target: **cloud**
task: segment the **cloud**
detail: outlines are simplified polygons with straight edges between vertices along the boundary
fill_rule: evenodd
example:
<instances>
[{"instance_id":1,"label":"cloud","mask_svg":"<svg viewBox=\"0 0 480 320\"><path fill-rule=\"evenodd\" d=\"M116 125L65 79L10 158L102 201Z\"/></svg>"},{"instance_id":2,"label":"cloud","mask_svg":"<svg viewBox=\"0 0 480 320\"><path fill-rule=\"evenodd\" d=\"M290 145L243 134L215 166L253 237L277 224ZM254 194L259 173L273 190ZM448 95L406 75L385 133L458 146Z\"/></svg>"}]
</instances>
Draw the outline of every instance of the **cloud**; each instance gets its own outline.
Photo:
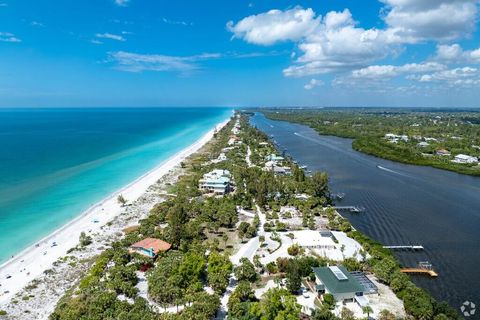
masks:
<instances>
[{"instance_id":1,"label":"cloud","mask_svg":"<svg viewBox=\"0 0 480 320\"><path fill-rule=\"evenodd\" d=\"M413 63L396 66L397 65L374 65L352 71L350 77L358 79L367 79L384 80L393 78L401 75L408 74L420 73L436 71L445 70L446 66L442 64L435 62L426 62L424 63Z\"/></svg>"},{"instance_id":2,"label":"cloud","mask_svg":"<svg viewBox=\"0 0 480 320\"><path fill-rule=\"evenodd\" d=\"M96 39L92 39L91 41L90 39L90 43L95 44L103 44L103 42Z\"/></svg>"},{"instance_id":3,"label":"cloud","mask_svg":"<svg viewBox=\"0 0 480 320\"><path fill-rule=\"evenodd\" d=\"M453 44L451 45L437 45L436 55L435 55L434 59L438 61L446 62L456 64L461 63L476 64L480 63L480 48L473 50L463 50L459 44Z\"/></svg>"},{"instance_id":4,"label":"cloud","mask_svg":"<svg viewBox=\"0 0 480 320\"><path fill-rule=\"evenodd\" d=\"M308 83L304 85L304 89L309 90L313 89L314 88L319 86L323 86L324 84L325 83L321 80L315 79L311 79Z\"/></svg>"},{"instance_id":5,"label":"cloud","mask_svg":"<svg viewBox=\"0 0 480 320\"><path fill-rule=\"evenodd\" d=\"M392 42L405 43L414 43L427 40L445 41L466 37L474 31L477 20L477 6L478 0L380 0L385 5L383 18L388 27L386 31Z\"/></svg>"},{"instance_id":6,"label":"cloud","mask_svg":"<svg viewBox=\"0 0 480 320\"><path fill-rule=\"evenodd\" d=\"M21 42L21 39L18 38L13 34L9 32L0 32L0 42L6 42L17 43Z\"/></svg>"},{"instance_id":7,"label":"cloud","mask_svg":"<svg viewBox=\"0 0 480 320\"><path fill-rule=\"evenodd\" d=\"M177 72L183 75L189 75L203 68L200 63L203 61L223 59L244 59L280 55L285 53L276 51L266 52L261 52L241 53L237 52L217 53L204 53L196 55L186 56L173 56L158 54L140 54L121 51L109 53L108 61L116 63L115 69L130 72L156 71L159 72Z\"/></svg>"},{"instance_id":8,"label":"cloud","mask_svg":"<svg viewBox=\"0 0 480 320\"><path fill-rule=\"evenodd\" d=\"M198 55L188 56L172 56L156 54L139 54L121 51L116 52L109 53L109 58L117 64L117 69L124 71L133 72L154 71L165 72L169 71L174 72L178 72L184 75L190 74L201 67L196 63L204 60L215 59L221 57L221 54L211 53L206 53Z\"/></svg>"},{"instance_id":9,"label":"cloud","mask_svg":"<svg viewBox=\"0 0 480 320\"><path fill-rule=\"evenodd\" d=\"M344 72L364 68L381 59L397 56L404 49L403 45L429 41L446 41L469 36L475 28L478 0L379 0L385 5L380 14L385 23L385 28L360 28L348 8L341 11L330 11L323 17L319 16L310 8L297 7L286 10L271 10L267 12L245 17L236 23L232 21L227 22L227 29L233 33L233 37L242 39L249 43L266 46L287 41L295 42L298 53L292 56L293 64L282 71L286 77L302 77L322 74Z\"/></svg>"},{"instance_id":10,"label":"cloud","mask_svg":"<svg viewBox=\"0 0 480 320\"><path fill-rule=\"evenodd\" d=\"M230 20L227 24L227 29L234 34L235 38L243 39L250 43L261 45L271 45L278 42L289 41L297 41L305 37L305 35L313 32L319 23L319 19L315 17L315 12L311 9L305 9L297 7L292 9L284 11L278 10L271 10L265 13L249 16L236 23Z\"/></svg>"},{"instance_id":11,"label":"cloud","mask_svg":"<svg viewBox=\"0 0 480 320\"><path fill-rule=\"evenodd\" d=\"M114 0L116 5L124 7L128 5L130 1L131 0Z\"/></svg>"},{"instance_id":12,"label":"cloud","mask_svg":"<svg viewBox=\"0 0 480 320\"><path fill-rule=\"evenodd\" d=\"M433 82L444 83L450 86L469 86L476 85L480 84L480 73L477 68L467 67L461 67L457 68L441 71L429 74L425 74L411 79L416 80L423 83L428 83Z\"/></svg>"},{"instance_id":13,"label":"cloud","mask_svg":"<svg viewBox=\"0 0 480 320\"><path fill-rule=\"evenodd\" d=\"M124 36L108 33L101 33L103 34L97 33L95 36L98 38L109 39L123 42L127 40L123 37Z\"/></svg>"},{"instance_id":14,"label":"cloud","mask_svg":"<svg viewBox=\"0 0 480 320\"><path fill-rule=\"evenodd\" d=\"M285 76L294 77L301 77L353 69L365 66L372 62L395 52L395 45L390 44L386 35L383 31L376 29L367 29L359 28L348 9L338 12L333 11L329 12L323 17L317 16L312 9L304 9L299 6L285 11L272 10L265 13L246 17L235 24L231 20L226 27L233 33L235 38L240 38L250 43L264 45L271 45L278 42L287 41L297 42L300 53L292 66L286 68L283 72Z\"/></svg>"}]
</instances>

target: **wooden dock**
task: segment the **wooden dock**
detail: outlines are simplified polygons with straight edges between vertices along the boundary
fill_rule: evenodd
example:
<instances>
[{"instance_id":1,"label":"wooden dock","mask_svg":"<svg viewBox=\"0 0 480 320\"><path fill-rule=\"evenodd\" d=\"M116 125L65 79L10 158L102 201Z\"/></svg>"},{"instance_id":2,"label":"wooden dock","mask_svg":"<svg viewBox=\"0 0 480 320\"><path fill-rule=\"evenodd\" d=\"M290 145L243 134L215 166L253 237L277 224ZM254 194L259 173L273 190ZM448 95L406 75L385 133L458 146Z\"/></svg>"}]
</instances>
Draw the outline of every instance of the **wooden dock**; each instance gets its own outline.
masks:
<instances>
[{"instance_id":1,"label":"wooden dock","mask_svg":"<svg viewBox=\"0 0 480 320\"><path fill-rule=\"evenodd\" d=\"M425 274L430 276L431 277L438 277L438 273L437 273L433 270L426 269L422 268L405 268L401 269L402 274L403 273L412 274Z\"/></svg>"},{"instance_id":2,"label":"wooden dock","mask_svg":"<svg viewBox=\"0 0 480 320\"><path fill-rule=\"evenodd\" d=\"M402 273L415 274L423 274L428 275L431 277L438 277L438 274L434 271L431 263L427 261L423 261L418 263L418 267L414 268L402 268L401 271Z\"/></svg>"},{"instance_id":3,"label":"wooden dock","mask_svg":"<svg viewBox=\"0 0 480 320\"><path fill-rule=\"evenodd\" d=\"M364 212L365 210L365 208L360 206L335 206L334 209L340 211L347 211L353 213L357 213Z\"/></svg>"}]
</instances>

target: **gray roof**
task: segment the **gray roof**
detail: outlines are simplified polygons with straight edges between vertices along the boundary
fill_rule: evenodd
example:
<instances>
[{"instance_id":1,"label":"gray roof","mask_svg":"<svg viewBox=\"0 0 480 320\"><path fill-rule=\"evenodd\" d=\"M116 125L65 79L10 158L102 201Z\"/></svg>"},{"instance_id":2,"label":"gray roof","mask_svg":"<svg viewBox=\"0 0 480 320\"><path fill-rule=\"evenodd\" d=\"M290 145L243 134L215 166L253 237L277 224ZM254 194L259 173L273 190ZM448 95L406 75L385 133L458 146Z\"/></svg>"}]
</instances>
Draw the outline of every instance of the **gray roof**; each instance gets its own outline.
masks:
<instances>
[{"instance_id":1,"label":"gray roof","mask_svg":"<svg viewBox=\"0 0 480 320\"><path fill-rule=\"evenodd\" d=\"M329 267L324 267L312 268L316 276L325 286L328 291L333 294L346 293L352 293L363 292L364 290L363 286L342 266L337 266L343 273L347 278L344 280L339 280L331 270Z\"/></svg>"}]
</instances>

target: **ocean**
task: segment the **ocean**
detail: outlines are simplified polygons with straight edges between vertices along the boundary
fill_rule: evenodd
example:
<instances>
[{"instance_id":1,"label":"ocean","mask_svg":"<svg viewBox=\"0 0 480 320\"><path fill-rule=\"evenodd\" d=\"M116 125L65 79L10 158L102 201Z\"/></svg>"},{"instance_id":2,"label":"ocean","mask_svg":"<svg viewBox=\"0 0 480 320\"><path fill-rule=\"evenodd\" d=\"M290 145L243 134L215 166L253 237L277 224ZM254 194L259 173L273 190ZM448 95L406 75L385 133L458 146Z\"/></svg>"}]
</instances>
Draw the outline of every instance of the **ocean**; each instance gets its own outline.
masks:
<instances>
[{"instance_id":1,"label":"ocean","mask_svg":"<svg viewBox=\"0 0 480 320\"><path fill-rule=\"evenodd\" d=\"M231 108L59 108L43 109L23 108L19 109L0 109L0 263L39 240L76 217L91 206L160 164L175 154L193 143L219 123L233 114Z\"/></svg>"}]
</instances>

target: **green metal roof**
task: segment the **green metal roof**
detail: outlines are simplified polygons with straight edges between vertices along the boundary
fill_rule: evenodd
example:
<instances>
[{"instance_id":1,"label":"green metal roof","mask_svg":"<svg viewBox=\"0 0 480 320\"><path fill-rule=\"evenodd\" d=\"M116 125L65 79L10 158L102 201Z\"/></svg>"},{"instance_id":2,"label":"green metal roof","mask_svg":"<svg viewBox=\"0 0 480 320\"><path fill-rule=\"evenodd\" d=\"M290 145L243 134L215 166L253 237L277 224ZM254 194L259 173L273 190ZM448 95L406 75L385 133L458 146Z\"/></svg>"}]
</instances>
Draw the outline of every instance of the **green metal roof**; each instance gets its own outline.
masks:
<instances>
[{"instance_id":1,"label":"green metal roof","mask_svg":"<svg viewBox=\"0 0 480 320\"><path fill-rule=\"evenodd\" d=\"M344 293L353 293L362 292L365 290L358 281L342 266L337 266L343 273L347 279L343 280L339 280L335 275L330 269L329 267L324 267L312 268L316 276L325 286L328 291L333 294Z\"/></svg>"}]
</instances>

